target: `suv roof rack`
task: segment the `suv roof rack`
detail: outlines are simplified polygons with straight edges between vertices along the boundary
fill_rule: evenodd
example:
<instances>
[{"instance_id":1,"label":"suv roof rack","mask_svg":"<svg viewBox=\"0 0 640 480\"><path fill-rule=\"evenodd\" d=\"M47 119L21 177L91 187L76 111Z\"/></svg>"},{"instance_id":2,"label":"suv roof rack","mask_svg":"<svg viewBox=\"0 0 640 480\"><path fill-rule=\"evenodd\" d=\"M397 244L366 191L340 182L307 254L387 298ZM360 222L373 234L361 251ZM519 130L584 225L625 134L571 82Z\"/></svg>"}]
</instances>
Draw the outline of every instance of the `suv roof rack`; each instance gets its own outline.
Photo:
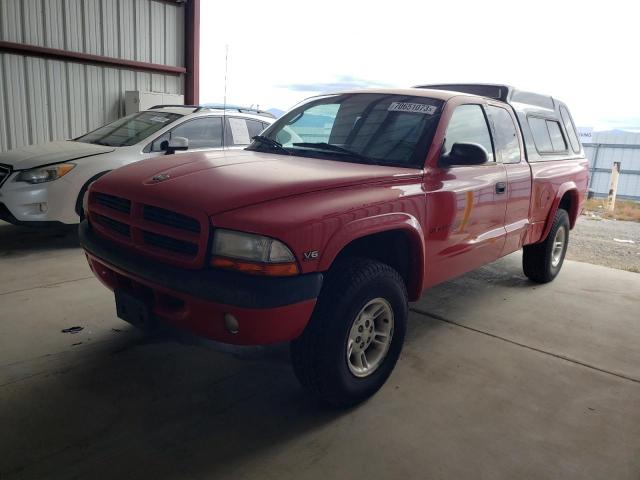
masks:
<instances>
[{"instance_id":1,"label":"suv roof rack","mask_svg":"<svg viewBox=\"0 0 640 480\"><path fill-rule=\"evenodd\" d=\"M153 106L149 109L170 108L194 108L193 113L207 109L216 110L235 111L241 113L248 113L271 118L277 118L272 113L262 110L234 105L212 104L192 105L166 104L161 104Z\"/></svg>"},{"instance_id":2,"label":"suv roof rack","mask_svg":"<svg viewBox=\"0 0 640 480\"><path fill-rule=\"evenodd\" d=\"M499 100L509 103L513 102L527 104L548 109L555 109L555 103L553 97L520 90L508 85L497 84L469 83L467 84L432 84L418 85L413 88L419 88L441 90L446 90L482 96Z\"/></svg>"}]
</instances>

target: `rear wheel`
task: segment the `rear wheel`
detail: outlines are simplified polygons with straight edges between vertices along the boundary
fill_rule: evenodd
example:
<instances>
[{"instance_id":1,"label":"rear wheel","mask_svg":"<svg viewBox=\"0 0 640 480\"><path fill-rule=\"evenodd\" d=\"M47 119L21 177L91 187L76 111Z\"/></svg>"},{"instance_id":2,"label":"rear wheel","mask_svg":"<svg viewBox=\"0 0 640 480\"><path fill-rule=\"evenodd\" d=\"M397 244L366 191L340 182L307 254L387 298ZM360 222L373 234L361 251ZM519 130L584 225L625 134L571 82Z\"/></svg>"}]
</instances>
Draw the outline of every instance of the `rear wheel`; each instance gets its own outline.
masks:
<instances>
[{"instance_id":1,"label":"rear wheel","mask_svg":"<svg viewBox=\"0 0 640 480\"><path fill-rule=\"evenodd\" d=\"M401 351L404 340L408 307L407 294L403 280L393 268L380 262L364 259L349 259L334 266L328 274L314 314L303 334L291 343L291 355L295 373L305 387L324 401L336 406L350 406L365 400L376 392L385 382L393 370Z\"/></svg>"},{"instance_id":2,"label":"rear wheel","mask_svg":"<svg viewBox=\"0 0 640 480\"><path fill-rule=\"evenodd\" d=\"M567 212L563 209L558 209L549 233L544 241L533 245L528 245L523 248L523 267L525 275L530 279L539 283L546 283L552 281L559 273L565 257L569 238L569 217Z\"/></svg>"}]
</instances>

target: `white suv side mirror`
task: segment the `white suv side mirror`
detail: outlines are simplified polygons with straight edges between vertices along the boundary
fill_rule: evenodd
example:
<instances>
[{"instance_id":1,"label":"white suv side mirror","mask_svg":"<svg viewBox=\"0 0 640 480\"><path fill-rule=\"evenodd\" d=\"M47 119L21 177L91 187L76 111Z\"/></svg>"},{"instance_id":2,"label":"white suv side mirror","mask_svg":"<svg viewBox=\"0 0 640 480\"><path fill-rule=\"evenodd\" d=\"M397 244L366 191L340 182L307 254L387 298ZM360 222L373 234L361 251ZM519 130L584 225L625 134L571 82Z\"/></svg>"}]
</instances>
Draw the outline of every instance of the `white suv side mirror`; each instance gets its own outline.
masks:
<instances>
[{"instance_id":1,"label":"white suv side mirror","mask_svg":"<svg viewBox=\"0 0 640 480\"><path fill-rule=\"evenodd\" d=\"M161 148L166 151L166 155L173 154L177 151L186 151L189 147L189 140L184 137L174 137L169 140L162 143Z\"/></svg>"}]
</instances>

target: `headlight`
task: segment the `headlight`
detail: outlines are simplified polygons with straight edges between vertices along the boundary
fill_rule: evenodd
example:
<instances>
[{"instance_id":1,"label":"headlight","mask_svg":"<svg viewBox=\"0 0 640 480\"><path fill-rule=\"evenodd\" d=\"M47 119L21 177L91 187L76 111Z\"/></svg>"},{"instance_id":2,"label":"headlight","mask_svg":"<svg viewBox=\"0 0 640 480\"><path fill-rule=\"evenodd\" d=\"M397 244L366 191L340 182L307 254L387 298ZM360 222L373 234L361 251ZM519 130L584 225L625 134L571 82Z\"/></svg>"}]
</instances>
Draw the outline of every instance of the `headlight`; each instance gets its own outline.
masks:
<instances>
[{"instance_id":1,"label":"headlight","mask_svg":"<svg viewBox=\"0 0 640 480\"><path fill-rule=\"evenodd\" d=\"M69 163L67 164L59 164L36 168L28 170L22 171L18 174L15 180L32 184L37 184L55 180L65 175L75 167L75 164Z\"/></svg>"},{"instance_id":2,"label":"headlight","mask_svg":"<svg viewBox=\"0 0 640 480\"><path fill-rule=\"evenodd\" d=\"M294 256L288 247L278 240L264 236L222 229L216 229L214 233L211 264L217 267L228 268L259 275L284 276L294 275L299 273L296 261Z\"/></svg>"}]
</instances>

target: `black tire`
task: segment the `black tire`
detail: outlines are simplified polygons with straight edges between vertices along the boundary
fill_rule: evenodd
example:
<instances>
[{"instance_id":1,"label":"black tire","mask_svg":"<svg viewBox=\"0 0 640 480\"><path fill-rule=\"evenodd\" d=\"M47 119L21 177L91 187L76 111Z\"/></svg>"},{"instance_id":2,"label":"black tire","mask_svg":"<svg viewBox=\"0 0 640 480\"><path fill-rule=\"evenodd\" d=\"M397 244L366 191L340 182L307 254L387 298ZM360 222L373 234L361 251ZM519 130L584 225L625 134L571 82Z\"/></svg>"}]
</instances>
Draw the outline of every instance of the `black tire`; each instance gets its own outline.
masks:
<instances>
[{"instance_id":1,"label":"black tire","mask_svg":"<svg viewBox=\"0 0 640 480\"><path fill-rule=\"evenodd\" d=\"M404 341L408 310L408 300L405 285L397 271L383 263L367 259L351 258L338 263L327 273L318 303L310 321L302 335L291 343L291 358L295 373L302 385L322 400L334 406L347 407L362 402L377 392L389 377L400 355ZM366 377L357 377L351 371L347 362L347 344L351 327L359 312L373 299L385 299L393 313L393 331L388 351L377 368Z\"/></svg>"},{"instance_id":2,"label":"black tire","mask_svg":"<svg viewBox=\"0 0 640 480\"><path fill-rule=\"evenodd\" d=\"M547 283L553 280L559 273L565 257L569 239L569 232L570 226L568 213L563 209L558 209L555 216L552 226L545 240L539 243L523 247L523 269L526 276L533 281L539 283ZM554 264L553 259L554 245L559 229L564 229L564 243L558 263Z\"/></svg>"}]
</instances>

